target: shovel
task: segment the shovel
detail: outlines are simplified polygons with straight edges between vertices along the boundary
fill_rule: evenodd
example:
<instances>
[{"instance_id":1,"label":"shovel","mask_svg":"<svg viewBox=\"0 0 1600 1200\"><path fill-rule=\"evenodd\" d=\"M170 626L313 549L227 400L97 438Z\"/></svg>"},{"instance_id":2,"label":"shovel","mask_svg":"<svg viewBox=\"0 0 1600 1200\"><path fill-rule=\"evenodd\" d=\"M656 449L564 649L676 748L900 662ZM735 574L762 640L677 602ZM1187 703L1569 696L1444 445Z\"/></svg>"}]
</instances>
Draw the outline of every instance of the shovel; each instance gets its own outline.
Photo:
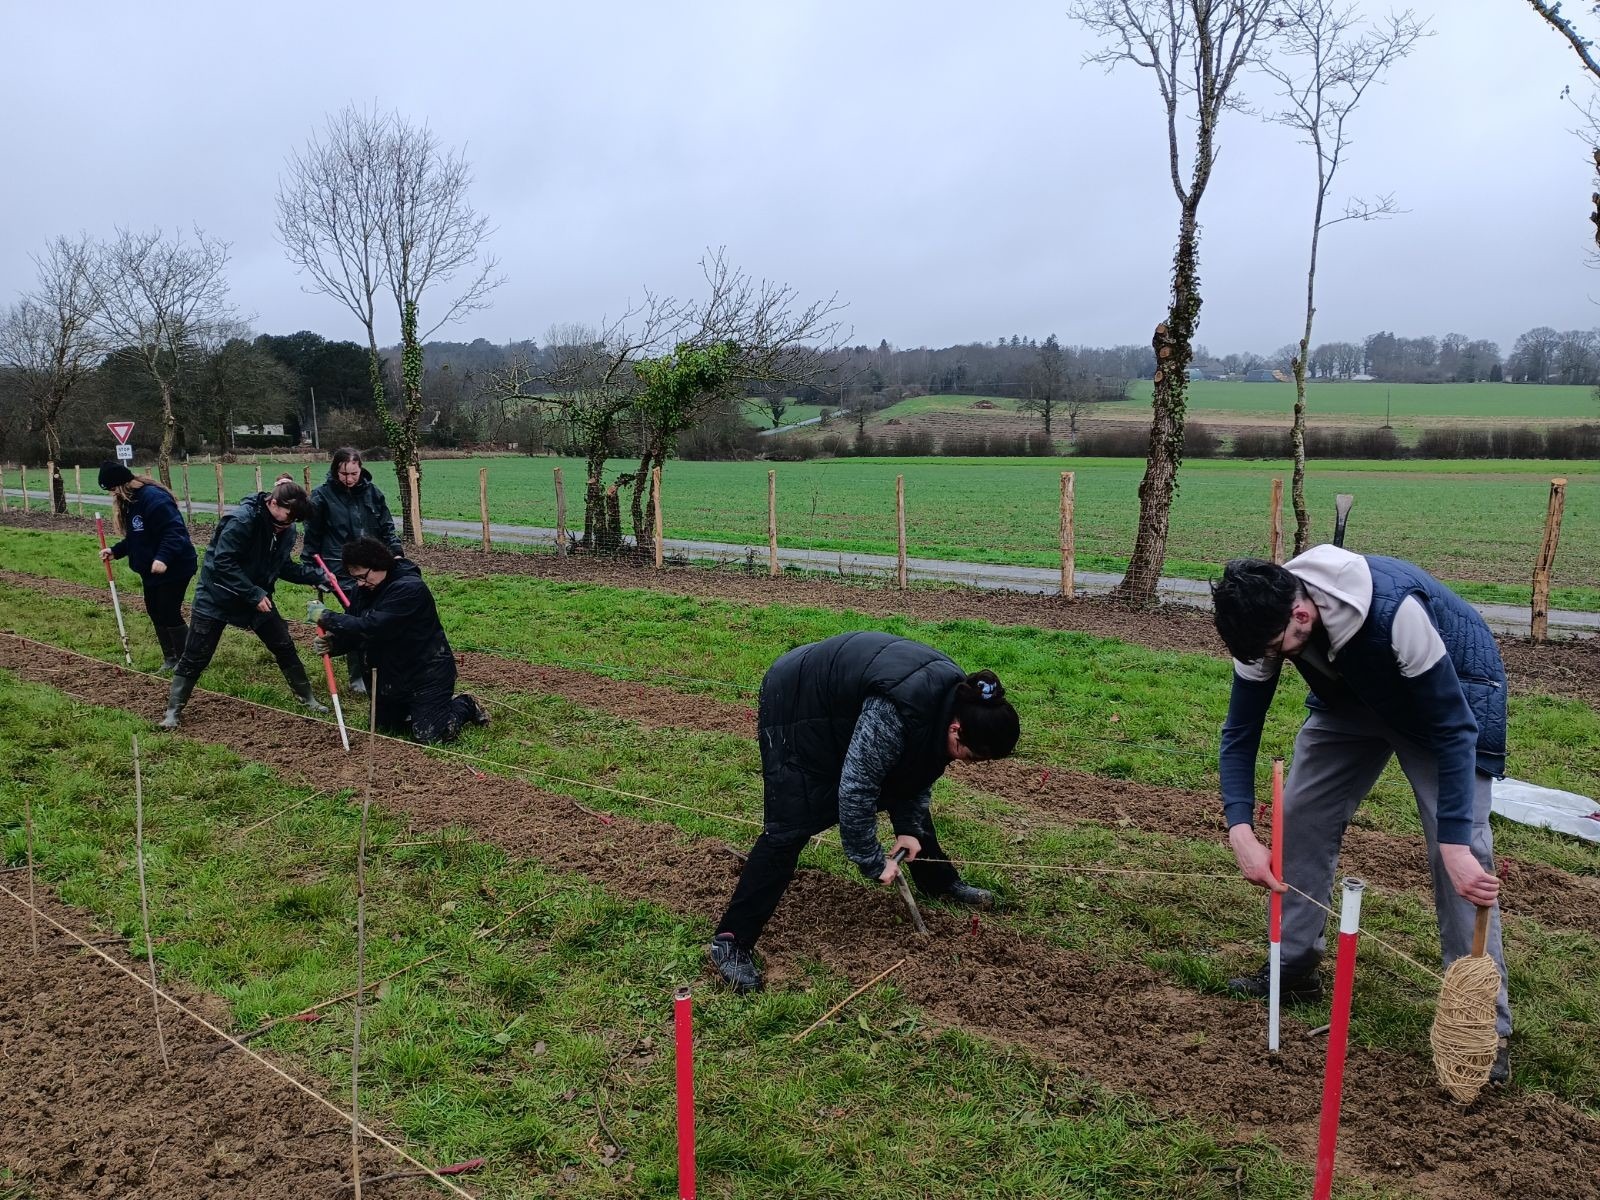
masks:
<instances>
[{"instance_id":1,"label":"shovel","mask_svg":"<svg viewBox=\"0 0 1600 1200\"><path fill-rule=\"evenodd\" d=\"M921 916L905 874L901 871L896 873L896 883L909 912L915 929L918 934L927 935L929 932ZM895 852L890 861L896 864L902 864L908 855L904 848Z\"/></svg>"}]
</instances>

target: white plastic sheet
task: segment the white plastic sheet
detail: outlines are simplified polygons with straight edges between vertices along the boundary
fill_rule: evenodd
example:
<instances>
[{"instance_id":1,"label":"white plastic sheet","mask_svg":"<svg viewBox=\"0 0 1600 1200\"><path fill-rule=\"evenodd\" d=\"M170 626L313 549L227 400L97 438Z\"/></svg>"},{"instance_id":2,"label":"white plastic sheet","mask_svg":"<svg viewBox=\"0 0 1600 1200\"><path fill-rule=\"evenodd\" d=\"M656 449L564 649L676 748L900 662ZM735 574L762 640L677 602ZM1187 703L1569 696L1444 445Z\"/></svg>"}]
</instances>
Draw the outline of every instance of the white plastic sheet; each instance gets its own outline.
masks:
<instances>
[{"instance_id":1,"label":"white plastic sheet","mask_svg":"<svg viewBox=\"0 0 1600 1200\"><path fill-rule=\"evenodd\" d=\"M1494 781L1492 788L1492 811L1506 819L1532 826L1549 828L1587 840L1600 842L1600 802L1578 794L1539 786L1511 778Z\"/></svg>"}]
</instances>

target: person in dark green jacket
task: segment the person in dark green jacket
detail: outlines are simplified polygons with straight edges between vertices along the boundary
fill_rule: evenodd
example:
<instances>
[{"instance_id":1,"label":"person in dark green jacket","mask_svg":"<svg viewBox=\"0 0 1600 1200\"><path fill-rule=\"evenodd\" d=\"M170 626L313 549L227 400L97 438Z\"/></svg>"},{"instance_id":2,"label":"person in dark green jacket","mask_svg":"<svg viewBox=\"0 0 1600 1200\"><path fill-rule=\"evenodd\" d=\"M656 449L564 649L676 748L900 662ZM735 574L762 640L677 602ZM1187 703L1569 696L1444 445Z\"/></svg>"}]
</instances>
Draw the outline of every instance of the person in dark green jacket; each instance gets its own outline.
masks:
<instances>
[{"instance_id":1,"label":"person in dark green jacket","mask_svg":"<svg viewBox=\"0 0 1600 1200\"><path fill-rule=\"evenodd\" d=\"M278 578L312 587L321 580L318 572L292 560L296 536L293 522L310 518L312 506L303 488L284 476L270 490L246 497L219 522L205 553L192 603L190 631L173 679L161 728L177 729L181 711L215 652L226 625L251 629L275 658L296 699L306 708L319 713L328 711L312 694L310 682L285 622L273 605L273 592Z\"/></svg>"},{"instance_id":2,"label":"person in dark green jacket","mask_svg":"<svg viewBox=\"0 0 1600 1200\"><path fill-rule=\"evenodd\" d=\"M403 557L403 548L383 492L375 485L357 449L345 445L334 452L326 481L311 492L312 515L306 523L301 563L314 568L318 555L336 577L346 596L355 597L358 583L343 568L343 546L366 536L383 543L397 557ZM366 694L365 671L359 646L346 655L351 693L358 695Z\"/></svg>"}]
</instances>

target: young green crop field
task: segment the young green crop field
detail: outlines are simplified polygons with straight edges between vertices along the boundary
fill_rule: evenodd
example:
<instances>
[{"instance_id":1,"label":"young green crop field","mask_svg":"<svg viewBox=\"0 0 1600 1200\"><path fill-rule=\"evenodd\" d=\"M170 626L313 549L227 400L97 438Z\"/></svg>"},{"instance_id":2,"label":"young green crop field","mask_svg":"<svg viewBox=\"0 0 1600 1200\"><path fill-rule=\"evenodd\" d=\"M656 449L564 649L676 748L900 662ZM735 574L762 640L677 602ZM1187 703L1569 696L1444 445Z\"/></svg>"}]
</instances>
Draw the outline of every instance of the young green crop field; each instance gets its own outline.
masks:
<instances>
[{"instance_id":1,"label":"young green crop field","mask_svg":"<svg viewBox=\"0 0 1600 1200\"><path fill-rule=\"evenodd\" d=\"M912 557L1050 567L1058 565L1060 473L1075 472L1077 565L1081 570L1121 572L1136 529L1142 462L1123 459L842 459L792 463L672 461L662 474L663 513L667 537L766 547L767 469L776 469L780 544L840 552L895 554L895 478L905 475L908 551ZM1551 477L1568 478L1562 538L1553 576L1552 603L1561 608L1600 610L1600 463L1515 461L1500 463L1338 461L1313 464L1306 487L1314 542L1330 537L1335 494L1356 495L1346 545L1353 550L1391 555L1417 562L1473 600L1525 604L1542 533ZM1184 465L1172 514L1166 574L1211 579L1231 557L1267 553L1271 480L1289 477L1288 463L1197 460ZM478 468L488 466L491 521L548 528L555 524L554 467L564 468L569 526L582 527L582 464L571 459L499 457L426 460L422 510L426 517L478 521ZM253 466L224 466L226 494L232 500L254 488ZM195 499L215 499L213 468L192 466L189 481ZM374 477L398 512L397 485L389 464L372 463ZM268 484L280 466L264 459L263 480ZM327 469L317 464L312 481L319 484ZM302 464L287 468L300 480Z\"/></svg>"},{"instance_id":2,"label":"young green crop field","mask_svg":"<svg viewBox=\"0 0 1600 1200\"><path fill-rule=\"evenodd\" d=\"M1382 424L1386 418L1397 427L1447 423L1452 420L1545 426L1552 422L1600 422L1600 403L1593 388L1573 385L1524 385L1504 383L1442 384L1316 381L1307 384L1307 412L1316 423L1336 423L1346 417L1353 424ZM1252 383L1206 380L1190 382L1187 392L1191 418L1203 421L1230 415L1253 416L1274 415L1287 427L1295 397L1294 383ZM1141 417L1148 413L1153 385L1141 379L1130 384L1128 402L1093 406L1095 417Z\"/></svg>"}]
</instances>

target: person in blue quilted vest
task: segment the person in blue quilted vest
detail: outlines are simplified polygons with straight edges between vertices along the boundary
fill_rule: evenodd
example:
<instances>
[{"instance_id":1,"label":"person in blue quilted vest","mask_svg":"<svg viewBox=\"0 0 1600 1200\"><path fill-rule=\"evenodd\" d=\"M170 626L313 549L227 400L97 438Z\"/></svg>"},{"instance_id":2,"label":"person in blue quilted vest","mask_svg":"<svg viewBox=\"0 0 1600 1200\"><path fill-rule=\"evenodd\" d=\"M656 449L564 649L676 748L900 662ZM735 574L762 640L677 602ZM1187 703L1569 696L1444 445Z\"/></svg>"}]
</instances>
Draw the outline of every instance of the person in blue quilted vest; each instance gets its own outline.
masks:
<instances>
[{"instance_id":1,"label":"person in blue quilted vest","mask_svg":"<svg viewBox=\"0 0 1600 1200\"><path fill-rule=\"evenodd\" d=\"M1508 1077L1507 1038L1511 1031L1489 816L1492 779L1505 774L1507 719L1505 669L1494 637L1477 611L1425 571L1406 561L1322 544L1282 565L1256 559L1230 561L1212 590L1217 630L1234 659L1230 704L1219 744L1221 789L1229 841L1245 879L1282 893L1282 995L1287 1002L1318 1000L1328 914L1314 902L1329 903L1342 838L1357 808L1392 758L1397 760L1412 789L1429 858L1444 964L1470 953L1477 907L1492 908L1488 948L1502 975L1496 1015L1501 1047L1491 1079ZM1273 877L1268 850L1254 831L1256 760L1263 727L1285 660L1298 670L1309 688L1307 717L1296 738L1284 793L1285 839L1282 881ZM1230 990L1253 997L1268 994L1266 966L1257 973L1229 980Z\"/></svg>"}]
</instances>

